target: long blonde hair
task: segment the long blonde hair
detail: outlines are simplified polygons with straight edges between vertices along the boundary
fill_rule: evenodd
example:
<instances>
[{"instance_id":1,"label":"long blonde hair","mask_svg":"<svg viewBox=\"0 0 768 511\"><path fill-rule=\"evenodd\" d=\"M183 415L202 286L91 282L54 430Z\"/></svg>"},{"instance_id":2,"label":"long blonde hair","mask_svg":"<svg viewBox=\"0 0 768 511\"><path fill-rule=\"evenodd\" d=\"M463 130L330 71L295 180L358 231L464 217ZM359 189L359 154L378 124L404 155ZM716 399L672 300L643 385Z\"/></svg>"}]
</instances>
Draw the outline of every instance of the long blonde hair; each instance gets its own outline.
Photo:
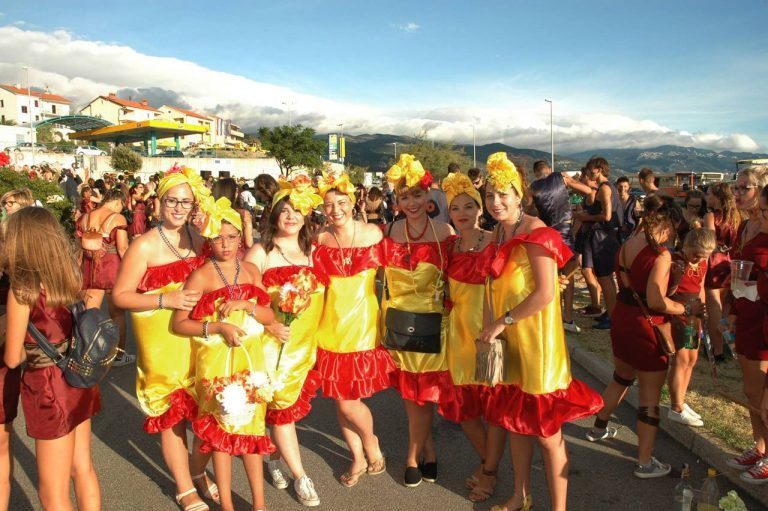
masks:
<instances>
[{"instance_id":1,"label":"long blonde hair","mask_svg":"<svg viewBox=\"0 0 768 511\"><path fill-rule=\"evenodd\" d=\"M45 292L47 306L67 306L81 299L82 276L75 257L75 248L63 228L53 215L46 209L38 207L27 207L9 216L7 223L1 253L3 269L8 272L11 282L11 289L18 302L25 305L32 306L37 302L42 288Z\"/></svg>"}]
</instances>

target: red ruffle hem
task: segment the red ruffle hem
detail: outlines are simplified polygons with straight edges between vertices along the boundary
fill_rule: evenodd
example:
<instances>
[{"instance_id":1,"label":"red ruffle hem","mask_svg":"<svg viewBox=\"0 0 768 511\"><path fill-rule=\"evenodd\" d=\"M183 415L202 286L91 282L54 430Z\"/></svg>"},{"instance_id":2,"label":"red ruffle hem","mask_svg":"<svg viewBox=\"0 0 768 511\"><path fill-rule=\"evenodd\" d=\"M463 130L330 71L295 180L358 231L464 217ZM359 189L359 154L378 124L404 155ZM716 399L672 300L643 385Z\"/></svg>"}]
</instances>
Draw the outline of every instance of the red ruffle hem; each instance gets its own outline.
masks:
<instances>
[{"instance_id":1,"label":"red ruffle hem","mask_svg":"<svg viewBox=\"0 0 768 511\"><path fill-rule=\"evenodd\" d=\"M311 400L315 397L317 390L321 384L320 373L313 369L308 372L296 402L287 408L281 409L268 409L265 420L267 424L274 425L283 425L297 422L305 417L311 410Z\"/></svg>"},{"instance_id":2,"label":"red ruffle hem","mask_svg":"<svg viewBox=\"0 0 768 511\"><path fill-rule=\"evenodd\" d=\"M382 346L371 350L347 353L336 353L318 348L315 369L319 372L321 380L321 391L325 396L338 400L353 400L369 397L378 392L390 388L390 373L395 371L394 363L388 352Z\"/></svg>"},{"instance_id":3,"label":"red ruffle hem","mask_svg":"<svg viewBox=\"0 0 768 511\"><path fill-rule=\"evenodd\" d=\"M391 375L391 381L392 387L396 388L404 400L412 401L422 406L428 403L445 403L454 400L454 385L448 370L417 373L403 371L397 369Z\"/></svg>"},{"instance_id":4,"label":"red ruffle hem","mask_svg":"<svg viewBox=\"0 0 768 511\"><path fill-rule=\"evenodd\" d=\"M146 432L152 434L159 433L168 429L185 419L191 421L196 418L198 411L197 403L189 393L183 389L176 389L170 396L170 406L168 410L159 416L149 417L145 419L143 427Z\"/></svg>"},{"instance_id":5,"label":"red ruffle hem","mask_svg":"<svg viewBox=\"0 0 768 511\"><path fill-rule=\"evenodd\" d=\"M453 399L441 402L438 407L438 413L445 418L453 422L460 423L468 420L482 418L484 410L484 400L488 387L480 384L472 384L468 385L455 385L453 389Z\"/></svg>"},{"instance_id":6,"label":"red ruffle hem","mask_svg":"<svg viewBox=\"0 0 768 511\"><path fill-rule=\"evenodd\" d=\"M537 395L525 393L516 385L499 385L487 389L486 394L484 415L487 421L515 433L543 437L551 436L559 431L563 423L594 415L603 407L602 397L590 387L577 379L572 379L568 388L545 394Z\"/></svg>"},{"instance_id":7,"label":"red ruffle hem","mask_svg":"<svg viewBox=\"0 0 768 511\"><path fill-rule=\"evenodd\" d=\"M193 422L193 431L203 442L200 448L202 453L221 452L234 456L249 454L267 455L275 452L276 448L268 435L239 435L225 432L219 425L215 417L211 415L206 415Z\"/></svg>"}]
</instances>

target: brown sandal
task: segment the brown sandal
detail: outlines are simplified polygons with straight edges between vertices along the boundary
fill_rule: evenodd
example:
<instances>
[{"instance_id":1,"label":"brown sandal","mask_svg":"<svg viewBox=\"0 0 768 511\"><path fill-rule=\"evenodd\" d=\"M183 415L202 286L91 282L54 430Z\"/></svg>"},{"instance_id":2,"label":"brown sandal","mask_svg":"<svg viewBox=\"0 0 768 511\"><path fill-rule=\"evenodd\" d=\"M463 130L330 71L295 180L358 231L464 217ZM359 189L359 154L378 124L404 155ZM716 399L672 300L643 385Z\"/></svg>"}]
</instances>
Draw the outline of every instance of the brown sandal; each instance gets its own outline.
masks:
<instances>
[{"instance_id":1,"label":"brown sandal","mask_svg":"<svg viewBox=\"0 0 768 511\"><path fill-rule=\"evenodd\" d=\"M366 467L356 472L347 471L342 475L339 480L341 484L345 487L350 488L354 486L358 483L360 478L367 473L368 468Z\"/></svg>"},{"instance_id":2,"label":"brown sandal","mask_svg":"<svg viewBox=\"0 0 768 511\"><path fill-rule=\"evenodd\" d=\"M369 476L377 475L381 474L386 471L386 459L383 454L379 459L368 464L366 471Z\"/></svg>"},{"instance_id":3,"label":"brown sandal","mask_svg":"<svg viewBox=\"0 0 768 511\"><path fill-rule=\"evenodd\" d=\"M497 482L497 470L489 471L482 468L482 476L478 480L477 484L471 490L468 497L469 500L475 503L479 503L484 502L490 498L494 493ZM487 478L492 478L492 484L489 486L483 487L481 478Z\"/></svg>"}]
</instances>

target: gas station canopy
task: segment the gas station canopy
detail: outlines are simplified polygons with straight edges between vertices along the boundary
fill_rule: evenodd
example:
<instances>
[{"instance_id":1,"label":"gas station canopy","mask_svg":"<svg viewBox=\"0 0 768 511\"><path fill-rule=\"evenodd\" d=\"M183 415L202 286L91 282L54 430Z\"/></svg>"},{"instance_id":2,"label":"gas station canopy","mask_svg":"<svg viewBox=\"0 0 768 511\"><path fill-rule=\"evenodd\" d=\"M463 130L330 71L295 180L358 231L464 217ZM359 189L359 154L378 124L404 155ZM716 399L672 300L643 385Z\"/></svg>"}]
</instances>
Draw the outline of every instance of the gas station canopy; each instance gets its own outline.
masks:
<instances>
[{"instance_id":1,"label":"gas station canopy","mask_svg":"<svg viewBox=\"0 0 768 511\"><path fill-rule=\"evenodd\" d=\"M148 154L155 155L158 139L174 138L178 150L179 148L179 136L202 134L207 132L208 128L204 126L180 123L174 121L160 120L148 120L146 121L132 122L94 129L79 131L69 134L69 140L100 142L108 142L116 144L126 144L142 142L148 150Z\"/></svg>"}]
</instances>

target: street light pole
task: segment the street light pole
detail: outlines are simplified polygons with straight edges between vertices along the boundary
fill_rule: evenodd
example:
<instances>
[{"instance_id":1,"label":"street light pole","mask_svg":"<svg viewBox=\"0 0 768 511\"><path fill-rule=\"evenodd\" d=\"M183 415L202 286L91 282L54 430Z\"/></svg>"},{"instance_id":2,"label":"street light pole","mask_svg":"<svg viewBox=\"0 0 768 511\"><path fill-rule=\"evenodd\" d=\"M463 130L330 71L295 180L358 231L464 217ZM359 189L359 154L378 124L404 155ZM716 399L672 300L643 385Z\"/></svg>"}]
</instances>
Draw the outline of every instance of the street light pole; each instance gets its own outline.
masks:
<instances>
[{"instance_id":1,"label":"street light pole","mask_svg":"<svg viewBox=\"0 0 768 511\"><path fill-rule=\"evenodd\" d=\"M344 130L343 132L344 123L339 123L341 124L336 125L340 127L340 142L339 140L340 148L340 161L344 166L345 154L345 153Z\"/></svg>"},{"instance_id":2,"label":"street light pole","mask_svg":"<svg viewBox=\"0 0 768 511\"><path fill-rule=\"evenodd\" d=\"M32 160L32 165L35 166L35 142L34 131L32 123L32 108L31 91L29 77L29 68L30 67L26 66L21 67L26 71L26 82L28 94L28 109L29 123L30 135Z\"/></svg>"},{"instance_id":3,"label":"street light pole","mask_svg":"<svg viewBox=\"0 0 768 511\"><path fill-rule=\"evenodd\" d=\"M398 144L397 142L393 142L392 145L394 146L395 160L396 162L398 158L397 146Z\"/></svg>"},{"instance_id":4,"label":"street light pole","mask_svg":"<svg viewBox=\"0 0 768 511\"><path fill-rule=\"evenodd\" d=\"M545 98L545 102L549 103L550 109L550 127L551 149L551 161L550 163L552 171L555 171L555 158L554 149L553 126L553 101Z\"/></svg>"},{"instance_id":5,"label":"street light pole","mask_svg":"<svg viewBox=\"0 0 768 511\"><path fill-rule=\"evenodd\" d=\"M473 167L477 167L476 158L476 143L475 128L475 124L472 124L472 128L473 146Z\"/></svg>"},{"instance_id":6,"label":"street light pole","mask_svg":"<svg viewBox=\"0 0 768 511\"><path fill-rule=\"evenodd\" d=\"M282 105L286 105L288 107L289 119L289 127L292 127L292 107L295 103L292 101L284 101L283 100Z\"/></svg>"}]
</instances>

